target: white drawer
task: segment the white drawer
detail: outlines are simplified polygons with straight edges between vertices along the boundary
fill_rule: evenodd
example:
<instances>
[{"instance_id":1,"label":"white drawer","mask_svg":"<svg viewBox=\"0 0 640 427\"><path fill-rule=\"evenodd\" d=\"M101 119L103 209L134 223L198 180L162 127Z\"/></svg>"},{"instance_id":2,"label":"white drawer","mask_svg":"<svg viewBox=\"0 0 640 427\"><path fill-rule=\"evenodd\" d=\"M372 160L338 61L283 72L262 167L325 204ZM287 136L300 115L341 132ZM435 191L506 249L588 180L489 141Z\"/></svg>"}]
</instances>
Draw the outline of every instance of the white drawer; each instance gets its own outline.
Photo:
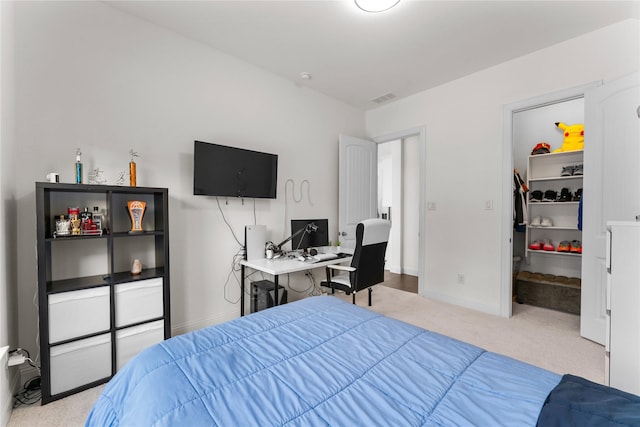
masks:
<instances>
[{"instance_id":1,"label":"white drawer","mask_svg":"<svg viewBox=\"0 0 640 427\"><path fill-rule=\"evenodd\" d=\"M116 331L116 357L117 369L119 370L132 358L142 350L164 340L164 320L160 320L120 330Z\"/></svg>"},{"instance_id":2,"label":"white drawer","mask_svg":"<svg viewBox=\"0 0 640 427\"><path fill-rule=\"evenodd\" d=\"M124 326L156 318L163 317L163 278L150 279L119 284L115 286L115 315L116 327Z\"/></svg>"},{"instance_id":3,"label":"white drawer","mask_svg":"<svg viewBox=\"0 0 640 427\"><path fill-rule=\"evenodd\" d=\"M49 312L49 342L52 343L110 329L110 309L109 286L52 294L48 296Z\"/></svg>"},{"instance_id":4,"label":"white drawer","mask_svg":"<svg viewBox=\"0 0 640 427\"><path fill-rule=\"evenodd\" d=\"M50 368L51 394L54 395L111 376L111 342L110 333L102 335L52 347L50 351Z\"/></svg>"}]
</instances>

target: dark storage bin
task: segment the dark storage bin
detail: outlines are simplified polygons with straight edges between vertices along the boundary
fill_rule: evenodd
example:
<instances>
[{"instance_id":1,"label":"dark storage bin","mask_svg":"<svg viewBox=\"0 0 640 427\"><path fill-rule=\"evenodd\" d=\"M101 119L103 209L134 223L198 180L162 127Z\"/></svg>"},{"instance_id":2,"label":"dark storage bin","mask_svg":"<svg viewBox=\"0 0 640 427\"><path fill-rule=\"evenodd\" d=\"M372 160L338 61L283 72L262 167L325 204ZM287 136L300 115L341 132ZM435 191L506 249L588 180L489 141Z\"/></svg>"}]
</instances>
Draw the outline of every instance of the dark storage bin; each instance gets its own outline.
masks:
<instances>
[{"instance_id":1,"label":"dark storage bin","mask_svg":"<svg viewBox=\"0 0 640 427\"><path fill-rule=\"evenodd\" d=\"M523 271L518 273L516 280L516 302L526 304L563 311L574 314L580 314L581 288L581 282L579 278L567 278L569 277Z\"/></svg>"}]
</instances>

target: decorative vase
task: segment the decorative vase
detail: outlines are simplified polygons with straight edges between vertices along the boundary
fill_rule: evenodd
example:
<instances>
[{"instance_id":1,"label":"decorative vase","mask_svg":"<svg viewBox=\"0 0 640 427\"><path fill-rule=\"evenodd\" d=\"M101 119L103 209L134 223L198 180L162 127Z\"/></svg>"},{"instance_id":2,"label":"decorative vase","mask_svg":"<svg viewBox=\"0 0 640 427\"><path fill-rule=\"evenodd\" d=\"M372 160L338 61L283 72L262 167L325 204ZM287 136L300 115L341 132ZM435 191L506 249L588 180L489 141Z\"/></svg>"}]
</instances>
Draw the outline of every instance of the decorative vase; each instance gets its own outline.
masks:
<instances>
[{"instance_id":1,"label":"decorative vase","mask_svg":"<svg viewBox=\"0 0 640 427\"><path fill-rule=\"evenodd\" d=\"M127 206L131 220L131 229L128 233L136 233L143 232L142 225L142 221L146 206L146 202L142 201L128 201Z\"/></svg>"}]
</instances>

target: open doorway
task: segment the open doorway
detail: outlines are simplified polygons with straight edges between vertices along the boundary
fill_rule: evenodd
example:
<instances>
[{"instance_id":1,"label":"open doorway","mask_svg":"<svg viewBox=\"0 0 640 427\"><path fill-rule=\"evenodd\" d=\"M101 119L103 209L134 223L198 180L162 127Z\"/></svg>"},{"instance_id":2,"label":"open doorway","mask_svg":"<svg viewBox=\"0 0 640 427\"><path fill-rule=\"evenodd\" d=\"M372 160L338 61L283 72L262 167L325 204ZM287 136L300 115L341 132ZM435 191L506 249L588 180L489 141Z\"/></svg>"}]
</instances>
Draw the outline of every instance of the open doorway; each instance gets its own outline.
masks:
<instances>
[{"instance_id":1,"label":"open doorway","mask_svg":"<svg viewBox=\"0 0 640 427\"><path fill-rule=\"evenodd\" d=\"M378 144L378 190L377 209L379 217L390 220L392 224L390 237L386 255L387 262L385 270L385 285L390 287L418 294L419 259L419 239L417 231L419 227L419 177L420 173L419 154L419 137L414 135Z\"/></svg>"},{"instance_id":2,"label":"open doorway","mask_svg":"<svg viewBox=\"0 0 640 427\"><path fill-rule=\"evenodd\" d=\"M417 146L417 155L413 156L417 162L418 175L416 183L418 190L414 197L418 216L417 226L407 229L404 233L411 233L417 237L417 266L418 294L426 297L426 286L424 282L425 250L425 205L426 173L425 169L426 161L426 129L422 127L416 127L368 139L363 139L345 135L340 135L339 146L339 225L339 232L344 244L348 237L355 234L355 223L362 219L379 216L379 211L377 207L377 158L378 154L377 145L393 141L414 138ZM392 213L392 221L397 218L398 214ZM396 231L402 231L403 227L396 227Z\"/></svg>"}]
</instances>

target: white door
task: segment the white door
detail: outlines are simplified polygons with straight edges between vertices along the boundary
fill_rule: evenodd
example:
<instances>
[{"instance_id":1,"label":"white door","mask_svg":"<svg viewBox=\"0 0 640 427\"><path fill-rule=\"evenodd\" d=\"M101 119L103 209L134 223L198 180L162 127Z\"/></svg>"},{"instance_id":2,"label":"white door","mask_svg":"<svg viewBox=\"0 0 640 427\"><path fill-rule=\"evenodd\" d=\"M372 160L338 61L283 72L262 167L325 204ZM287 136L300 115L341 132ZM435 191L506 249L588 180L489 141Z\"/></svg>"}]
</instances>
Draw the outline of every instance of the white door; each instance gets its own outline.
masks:
<instances>
[{"instance_id":1,"label":"white door","mask_svg":"<svg viewBox=\"0 0 640 427\"><path fill-rule=\"evenodd\" d=\"M585 93L585 129L583 219L582 289L581 294L581 336L604 345L605 337L606 243L606 222L613 220L635 220L635 216L640 214L640 123L639 117L640 95L639 74L635 74L610 82Z\"/></svg>"},{"instance_id":2,"label":"white door","mask_svg":"<svg viewBox=\"0 0 640 427\"><path fill-rule=\"evenodd\" d=\"M377 144L372 141L357 138L346 135L340 135L339 140L339 230L341 244L346 248L355 248L355 230L357 223L364 219L377 217Z\"/></svg>"}]
</instances>

